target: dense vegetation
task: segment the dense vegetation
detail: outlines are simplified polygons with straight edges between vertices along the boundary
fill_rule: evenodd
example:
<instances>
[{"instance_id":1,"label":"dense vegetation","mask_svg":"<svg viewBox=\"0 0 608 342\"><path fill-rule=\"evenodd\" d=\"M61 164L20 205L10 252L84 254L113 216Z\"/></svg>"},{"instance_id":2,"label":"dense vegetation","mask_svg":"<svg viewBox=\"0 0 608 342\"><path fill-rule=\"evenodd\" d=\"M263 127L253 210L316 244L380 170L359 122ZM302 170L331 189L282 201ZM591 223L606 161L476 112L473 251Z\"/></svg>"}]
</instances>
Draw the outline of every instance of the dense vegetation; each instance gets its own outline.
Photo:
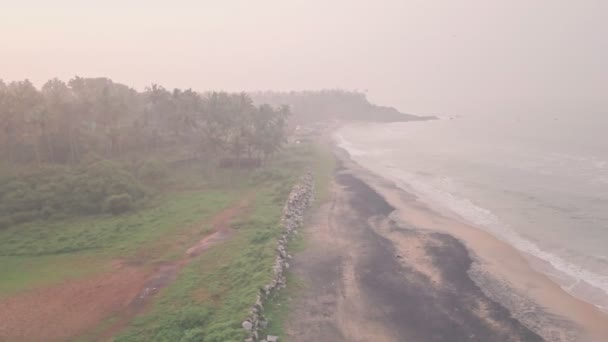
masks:
<instances>
[{"instance_id":1,"label":"dense vegetation","mask_svg":"<svg viewBox=\"0 0 608 342\"><path fill-rule=\"evenodd\" d=\"M107 212L118 214L131 209L134 201L142 198L146 192L145 188L132 173L112 162L103 160L71 168L61 167L48 167L39 169L25 175L11 178L0 184L0 199L2 203L0 207L0 228L40 218L61 217L72 214L93 214Z\"/></svg>"},{"instance_id":2,"label":"dense vegetation","mask_svg":"<svg viewBox=\"0 0 608 342\"><path fill-rule=\"evenodd\" d=\"M83 78L77 77L66 83L56 79L50 80L38 90L27 80L6 84L0 81L0 151L2 158L10 163L21 162L75 163L92 154L108 158L114 158L136 152L140 154L168 146L183 145L193 145L198 147L199 152L215 157L230 155L238 159L244 155L265 157L276 151L284 139L283 130L289 111L287 106L272 107L265 104L255 106L251 98L244 93L234 94L219 92L200 94L190 89L169 91L154 84L141 93L105 78Z\"/></svg>"},{"instance_id":3,"label":"dense vegetation","mask_svg":"<svg viewBox=\"0 0 608 342\"><path fill-rule=\"evenodd\" d=\"M218 92L200 94L191 90L176 89L171 92L154 84L141 93L105 78L83 78L77 77L66 83L56 79L48 81L39 91L27 80L6 84L0 81L0 157L4 162L0 164L0 228L40 218L74 214L93 214L105 212L119 214L133 208L134 202L146 196L145 183L157 185L167 171L167 163L197 158L211 164L220 163L224 166L260 165L284 144L286 120L290 113L288 106L255 105L249 95ZM162 162L155 159L158 155L162 156Z\"/></svg>"},{"instance_id":4,"label":"dense vegetation","mask_svg":"<svg viewBox=\"0 0 608 342\"><path fill-rule=\"evenodd\" d=\"M316 187L321 195L327 186L333 159L328 149L310 144L291 144L282 149L262 169L231 169L215 174L211 167L200 162L175 166L167 177L163 196L156 196L154 204L119 216L103 215L73 217L52 221L34 221L0 231L0 287L0 296L18 294L23 291L95 276L104 272L112 271L116 260L145 269L167 264L184 257L184 251L213 231L212 219L226 208L235 207L247 197L249 205L229 221L235 235L203 253L181 270L175 281L156 295L146 309L115 337L115 341L242 341L247 332L240 325L255 299L258 289L265 284L272 275L272 264L276 255L276 241L281 236L280 215L287 195L293 184L304 168L310 167L318 177ZM109 316L97 327L74 339L74 341L96 341L123 318L123 312L119 311ZM280 319L272 317L269 333L280 334Z\"/></svg>"},{"instance_id":5,"label":"dense vegetation","mask_svg":"<svg viewBox=\"0 0 608 342\"><path fill-rule=\"evenodd\" d=\"M0 83L0 268L0 297L17 296L30 290L56 286L113 273L123 264L148 273L159 265L183 261L186 250L216 229L211 222L225 209L237 207L244 199L249 204L229 221L235 235L195 258L180 271L175 281L152 298L149 307L117 334L116 341L239 341L247 334L240 325L260 289L271 278L277 238L281 235L280 216L288 192L304 168L311 167L316 170L320 199L329 179L332 158L328 150L315 144L303 143L284 146L290 107L277 104L256 104L248 95L213 92L202 94L189 90L167 90L155 84L141 93L105 78L87 79L78 77L66 83L58 80L49 81L39 91L29 81ZM105 321L75 340L99 340L116 322L125 319L124 312L109 312ZM268 330L280 335L280 319ZM219 172L218 168L232 166Z\"/></svg>"},{"instance_id":6,"label":"dense vegetation","mask_svg":"<svg viewBox=\"0 0 608 342\"><path fill-rule=\"evenodd\" d=\"M362 93L338 90L279 93L263 92L253 94L216 92L198 93L190 89L169 91L155 84L140 92L106 78L86 78L76 77L66 82L56 79L48 81L39 90L28 80L5 83L0 80L0 200L0 228L33 220L83 214L113 213L118 214L128 211L162 182L172 164L180 161L198 159L207 164L229 167L259 166L280 149L286 139L287 119L296 124L334 119L398 121L422 118L400 113L394 109L372 105Z\"/></svg>"},{"instance_id":7,"label":"dense vegetation","mask_svg":"<svg viewBox=\"0 0 608 342\"><path fill-rule=\"evenodd\" d=\"M185 269L176 283L170 287L156 303L153 310L135 320L128 330L116 338L116 342L162 341L202 341L211 342L242 341L247 334L241 326L242 317L246 317L259 288L268 282L276 252L276 239L281 235L282 229L279 223L284 201L292 186L304 167L311 167L317 177L315 189L327 190L333 165L333 157L328 149L312 144L291 145L278 155L265 170L259 170L245 176L240 184L231 184L239 187L241 193L255 193L249 211L232 223L238 234L234 238L202 255ZM280 335L283 341L281 319L273 313L267 332Z\"/></svg>"}]
</instances>

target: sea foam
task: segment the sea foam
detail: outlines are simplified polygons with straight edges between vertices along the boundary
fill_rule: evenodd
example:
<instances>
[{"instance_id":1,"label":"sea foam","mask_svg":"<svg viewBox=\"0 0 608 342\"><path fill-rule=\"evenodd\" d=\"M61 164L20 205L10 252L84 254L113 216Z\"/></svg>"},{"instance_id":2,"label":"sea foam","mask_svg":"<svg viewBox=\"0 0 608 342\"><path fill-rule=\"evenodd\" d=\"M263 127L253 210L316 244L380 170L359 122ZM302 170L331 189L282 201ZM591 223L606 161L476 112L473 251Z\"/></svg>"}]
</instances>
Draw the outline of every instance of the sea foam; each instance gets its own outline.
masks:
<instances>
[{"instance_id":1,"label":"sea foam","mask_svg":"<svg viewBox=\"0 0 608 342\"><path fill-rule=\"evenodd\" d=\"M542 249L535 243L524 238L500 219L491 211L476 204L470 200L445 190L452 187L453 180L447 177L434 177L428 174L419 174L406 171L390 163L380 163L364 157L375 154L357 148L341 135L336 135L338 145L348 151L355 160L370 170L388 178L401 188L416 195L419 199L439 212L460 218L489 233L519 250L546 262L552 269L538 269L553 278L565 290L572 294L597 306L604 311L608 311L608 307L599 304L608 302L608 276L596 273L566 260L558 255ZM601 292L602 300L597 300L597 292Z\"/></svg>"}]
</instances>

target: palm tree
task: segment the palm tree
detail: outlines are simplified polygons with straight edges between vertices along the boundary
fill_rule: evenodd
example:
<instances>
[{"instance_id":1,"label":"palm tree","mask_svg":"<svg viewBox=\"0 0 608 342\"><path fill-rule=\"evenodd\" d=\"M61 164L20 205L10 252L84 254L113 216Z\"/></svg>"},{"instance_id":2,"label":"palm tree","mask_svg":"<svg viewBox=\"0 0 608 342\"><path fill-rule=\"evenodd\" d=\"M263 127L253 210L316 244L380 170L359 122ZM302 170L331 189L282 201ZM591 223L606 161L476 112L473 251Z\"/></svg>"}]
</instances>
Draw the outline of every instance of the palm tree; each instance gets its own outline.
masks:
<instances>
[{"instance_id":1,"label":"palm tree","mask_svg":"<svg viewBox=\"0 0 608 342\"><path fill-rule=\"evenodd\" d=\"M52 79L44 84L41 91L44 98L46 114L49 119L49 126L50 134L54 139L48 143L52 160L58 157L62 160L69 160L75 163L79 158L78 147L76 143L80 124L76 121L77 117L74 106L74 97L72 91L64 82L57 79ZM59 148L59 156L56 152L55 148ZM69 156L64 155L66 150Z\"/></svg>"},{"instance_id":2,"label":"palm tree","mask_svg":"<svg viewBox=\"0 0 608 342\"><path fill-rule=\"evenodd\" d=\"M23 81L12 82L7 86L6 111L3 120L4 131L7 137L8 160L13 161L13 150L16 145L21 145L23 146L27 144L26 140L29 138L34 141L33 146L36 151L36 155L39 156L38 150L38 145L36 142L36 134L32 131L30 126L36 111L41 102L40 94L28 79Z\"/></svg>"}]
</instances>

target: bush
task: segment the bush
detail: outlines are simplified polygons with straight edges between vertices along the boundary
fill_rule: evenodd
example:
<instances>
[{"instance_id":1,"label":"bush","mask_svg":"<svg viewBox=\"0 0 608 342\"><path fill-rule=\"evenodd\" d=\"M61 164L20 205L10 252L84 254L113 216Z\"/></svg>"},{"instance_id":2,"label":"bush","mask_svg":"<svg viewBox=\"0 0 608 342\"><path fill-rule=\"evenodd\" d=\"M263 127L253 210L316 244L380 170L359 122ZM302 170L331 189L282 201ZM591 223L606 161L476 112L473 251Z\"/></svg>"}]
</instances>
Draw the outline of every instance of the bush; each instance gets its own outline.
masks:
<instances>
[{"instance_id":1,"label":"bush","mask_svg":"<svg viewBox=\"0 0 608 342\"><path fill-rule=\"evenodd\" d=\"M139 178L145 181L158 181L164 179L168 176L169 172L167 165L158 161L154 160L148 160L143 163L137 168L137 174Z\"/></svg>"},{"instance_id":2,"label":"bush","mask_svg":"<svg viewBox=\"0 0 608 342\"><path fill-rule=\"evenodd\" d=\"M133 201L131 196L127 193L116 195L112 195L107 197L104 202L104 211L117 215L129 211L133 209Z\"/></svg>"},{"instance_id":3,"label":"bush","mask_svg":"<svg viewBox=\"0 0 608 342\"><path fill-rule=\"evenodd\" d=\"M0 223L5 227L41 218L53 218L74 215L103 213L107 210L113 213L120 213L131 209L134 202L144 197L147 193L145 189L132 174L125 169L122 165L108 161L97 161L92 163L75 167L45 167L29 174L0 181ZM117 196L116 200L111 198Z\"/></svg>"},{"instance_id":4,"label":"bush","mask_svg":"<svg viewBox=\"0 0 608 342\"><path fill-rule=\"evenodd\" d=\"M145 193L144 189L134 176L118 164L108 161L101 161L89 165L79 170L72 180L72 187L68 192L65 197L71 200L68 205L71 209L81 213L100 213L105 208L101 205L108 198L113 195L130 194L132 202L143 197Z\"/></svg>"}]
</instances>

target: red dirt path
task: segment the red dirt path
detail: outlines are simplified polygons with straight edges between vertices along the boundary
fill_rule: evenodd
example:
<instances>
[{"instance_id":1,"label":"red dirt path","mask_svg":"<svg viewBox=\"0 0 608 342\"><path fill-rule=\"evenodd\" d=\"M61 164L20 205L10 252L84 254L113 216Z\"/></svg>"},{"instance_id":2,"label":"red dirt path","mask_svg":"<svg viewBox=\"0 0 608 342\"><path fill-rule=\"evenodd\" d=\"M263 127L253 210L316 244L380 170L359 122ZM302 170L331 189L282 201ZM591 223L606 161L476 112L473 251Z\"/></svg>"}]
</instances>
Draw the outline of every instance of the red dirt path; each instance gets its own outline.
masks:
<instances>
[{"instance_id":1,"label":"red dirt path","mask_svg":"<svg viewBox=\"0 0 608 342\"><path fill-rule=\"evenodd\" d=\"M142 267L115 262L113 271L85 279L71 280L59 285L40 289L6 298L0 300L0 341L43 341L48 342L63 341L90 331L100 324L103 320L113 315L118 315L119 320L102 333L101 341L110 338L127 326L134 317L145 309L147 303L160 289L165 287L175 280L180 269L192 259L210 247L230 237L232 233L229 222L248 207L249 199L245 198L236 205L222 211L212 218L211 224L214 232L199 241L185 252L184 257L174 262L158 265L153 272Z\"/></svg>"},{"instance_id":2,"label":"red dirt path","mask_svg":"<svg viewBox=\"0 0 608 342\"><path fill-rule=\"evenodd\" d=\"M4 299L0 301L0 341L64 341L70 337L84 333L88 329L93 327L107 317L109 313L115 312L125 307L139 291L145 282L147 275L143 270L135 267L124 266L112 272L80 280L69 281L60 285L36 290Z\"/></svg>"}]
</instances>

